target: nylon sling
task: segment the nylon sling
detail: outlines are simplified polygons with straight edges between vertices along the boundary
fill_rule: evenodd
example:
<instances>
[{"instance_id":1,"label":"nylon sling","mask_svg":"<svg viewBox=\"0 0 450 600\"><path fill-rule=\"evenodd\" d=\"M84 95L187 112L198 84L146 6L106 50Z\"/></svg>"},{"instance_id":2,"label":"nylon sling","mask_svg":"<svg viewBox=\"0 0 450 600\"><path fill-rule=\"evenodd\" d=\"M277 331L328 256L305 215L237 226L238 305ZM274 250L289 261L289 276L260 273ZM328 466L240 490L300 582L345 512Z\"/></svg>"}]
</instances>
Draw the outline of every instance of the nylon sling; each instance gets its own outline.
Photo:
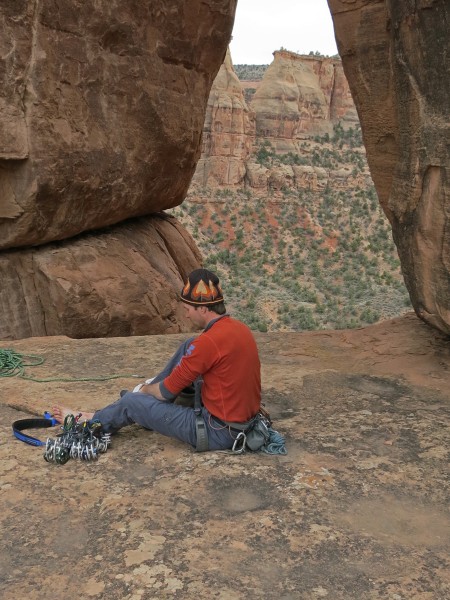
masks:
<instances>
[{"instance_id":1,"label":"nylon sling","mask_svg":"<svg viewBox=\"0 0 450 600\"><path fill-rule=\"evenodd\" d=\"M203 380L199 378L194 383L194 388L195 392L194 399L194 410L196 421L196 431L197 435L196 448L196 452L203 452L209 450L209 444L206 424L202 415L202 410L201 389L203 384Z\"/></svg>"}]
</instances>

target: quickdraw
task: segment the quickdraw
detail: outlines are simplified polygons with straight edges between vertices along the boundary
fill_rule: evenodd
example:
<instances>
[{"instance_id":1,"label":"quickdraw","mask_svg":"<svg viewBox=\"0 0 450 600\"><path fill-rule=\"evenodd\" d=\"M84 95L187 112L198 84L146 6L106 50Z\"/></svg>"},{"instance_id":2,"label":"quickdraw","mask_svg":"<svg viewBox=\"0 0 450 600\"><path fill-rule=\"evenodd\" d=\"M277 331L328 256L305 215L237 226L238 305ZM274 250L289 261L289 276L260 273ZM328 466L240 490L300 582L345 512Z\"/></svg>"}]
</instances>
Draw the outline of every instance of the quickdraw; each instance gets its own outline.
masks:
<instances>
[{"instance_id":1,"label":"quickdraw","mask_svg":"<svg viewBox=\"0 0 450 600\"><path fill-rule=\"evenodd\" d=\"M111 434L102 432L100 421L80 422L81 413L76 416L70 414L66 416L61 427L62 431L55 439L49 438L44 442L22 432L26 429L42 427L53 427L59 422L46 411L43 418L22 419L14 422L12 426L15 437L28 444L35 446L45 446L44 459L48 462L59 464L64 464L71 458L87 461L97 460L100 454L107 451L111 443Z\"/></svg>"},{"instance_id":2,"label":"quickdraw","mask_svg":"<svg viewBox=\"0 0 450 600\"><path fill-rule=\"evenodd\" d=\"M70 458L88 461L97 460L100 454L107 451L111 443L111 434L102 432L101 429L101 424L98 420L80 422L80 415L76 416L69 414L65 418L62 428L63 432L54 439L48 438L46 444L44 455L44 459L48 462L60 464L65 464Z\"/></svg>"}]
</instances>

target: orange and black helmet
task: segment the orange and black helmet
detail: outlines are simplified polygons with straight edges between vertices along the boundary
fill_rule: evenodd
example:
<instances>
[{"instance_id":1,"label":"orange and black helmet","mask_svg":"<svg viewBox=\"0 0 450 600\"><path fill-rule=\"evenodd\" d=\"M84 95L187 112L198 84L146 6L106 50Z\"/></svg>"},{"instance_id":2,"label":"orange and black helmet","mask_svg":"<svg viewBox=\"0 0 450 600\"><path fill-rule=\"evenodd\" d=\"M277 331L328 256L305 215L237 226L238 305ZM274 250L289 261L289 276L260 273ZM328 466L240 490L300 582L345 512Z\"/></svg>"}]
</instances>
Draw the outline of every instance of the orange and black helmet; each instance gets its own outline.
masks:
<instances>
[{"instance_id":1,"label":"orange and black helmet","mask_svg":"<svg viewBox=\"0 0 450 600\"><path fill-rule=\"evenodd\" d=\"M195 270L190 273L180 295L182 301L193 306L206 306L220 303L224 300L223 295L217 275L207 269L201 268Z\"/></svg>"}]
</instances>

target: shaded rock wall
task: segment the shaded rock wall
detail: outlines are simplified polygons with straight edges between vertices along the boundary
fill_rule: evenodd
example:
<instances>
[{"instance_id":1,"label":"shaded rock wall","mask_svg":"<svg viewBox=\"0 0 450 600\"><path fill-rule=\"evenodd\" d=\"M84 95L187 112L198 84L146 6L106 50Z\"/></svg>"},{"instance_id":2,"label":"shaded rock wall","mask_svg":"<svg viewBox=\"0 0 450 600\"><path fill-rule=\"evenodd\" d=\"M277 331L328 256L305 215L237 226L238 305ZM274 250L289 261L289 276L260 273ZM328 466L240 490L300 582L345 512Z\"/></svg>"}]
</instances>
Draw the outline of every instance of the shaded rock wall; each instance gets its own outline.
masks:
<instances>
[{"instance_id":1,"label":"shaded rock wall","mask_svg":"<svg viewBox=\"0 0 450 600\"><path fill-rule=\"evenodd\" d=\"M333 17L338 47L360 119L370 168L380 201L391 223L405 279L416 313L429 324L450 334L450 110L450 62L449 39L450 6L447 0L423 0L401 3L390 0L328 0Z\"/></svg>"},{"instance_id":2,"label":"shaded rock wall","mask_svg":"<svg viewBox=\"0 0 450 600\"><path fill-rule=\"evenodd\" d=\"M6 1L0 5L0 250L0 338L64 334L76 337L121 335L183 331L184 319L177 314L175 296L187 271L200 265L201 258L190 236L172 221L138 219L182 203L199 157L205 110L211 85L225 55L233 24L236 0L213 0L206 4L200 0L105 1L86 3L74 0ZM132 218L136 221L107 232L97 231ZM87 231L95 232L87 237L73 238ZM55 246L48 243L63 240Z\"/></svg>"}]
</instances>

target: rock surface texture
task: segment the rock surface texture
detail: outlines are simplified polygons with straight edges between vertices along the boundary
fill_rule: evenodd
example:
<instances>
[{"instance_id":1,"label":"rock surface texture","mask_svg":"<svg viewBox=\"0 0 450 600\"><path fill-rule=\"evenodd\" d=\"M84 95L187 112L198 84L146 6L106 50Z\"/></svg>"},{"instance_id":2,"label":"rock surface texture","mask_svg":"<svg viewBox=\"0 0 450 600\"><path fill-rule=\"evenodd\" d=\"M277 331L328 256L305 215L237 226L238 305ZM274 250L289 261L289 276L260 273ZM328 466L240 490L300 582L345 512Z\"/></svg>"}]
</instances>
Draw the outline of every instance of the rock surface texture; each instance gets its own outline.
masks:
<instances>
[{"instance_id":1,"label":"rock surface texture","mask_svg":"<svg viewBox=\"0 0 450 600\"><path fill-rule=\"evenodd\" d=\"M0 198L1 300L0 337L53 334L114 335L182 330L182 323L174 315L174 294L186 268L198 266L199 257L190 238L178 228L148 225L148 240L143 233L143 220L127 227L132 238L136 229L141 248L121 233L100 233L96 239L72 240L77 235L153 214L182 202L199 159L205 111L211 84L225 56L232 29L236 0L150 2L105 0L88 3L71 0L31 2L2 2L0 9ZM158 293L168 271L175 288ZM165 239L154 256L143 255L158 246L157 237ZM145 309L156 317L143 326ZM64 247L43 246L64 239ZM174 265L182 268L175 274ZM16 249L27 247L21 254Z\"/></svg>"},{"instance_id":2,"label":"rock surface texture","mask_svg":"<svg viewBox=\"0 0 450 600\"><path fill-rule=\"evenodd\" d=\"M133 425L113 437L112 447L95 464L70 460L64 467L44 462L42 449L26 445L12 437L11 422L47 410L56 402L77 409L93 409L115 399L119 389L136 385L136 379L39 383L18 378L0 379L0 519L2 534L0 573L2 600L39 600L61 596L97 600L205 599L315 600L321 598L336 600L447 600L450 596L450 518L448 510L448 433L450 422L450 353L447 339L412 315L359 330L256 335L262 366L264 401L277 429L286 437L288 456L271 456L255 454L197 453L183 444ZM45 364L25 371L31 378L100 376L138 373L149 377L159 370L184 336L163 336L76 340L63 337L22 340L10 344L16 351L44 356ZM56 436L60 429L27 431L39 439Z\"/></svg>"},{"instance_id":3,"label":"rock surface texture","mask_svg":"<svg viewBox=\"0 0 450 600\"><path fill-rule=\"evenodd\" d=\"M447 0L420 0L416 2L399 3L393 0L328 0L333 17L338 47L360 119L370 168L380 201L391 223L405 279L415 311L423 320L446 333L450 333L450 106L450 62L449 39L450 6Z\"/></svg>"},{"instance_id":4,"label":"rock surface texture","mask_svg":"<svg viewBox=\"0 0 450 600\"><path fill-rule=\"evenodd\" d=\"M215 0L206 5L199 0L182 2L156 0L151 2L104 0L89 4L65 0L56 4L50 0L35 2L8 2L0 8L1 51L0 124L1 129L0 212L0 248L34 245L70 237L84 231L113 224L134 216L147 215L179 204L183 200L200 154L200 141L210 86L223 60L233 24L235 0Z\"/></svg>"}]
</instances>

